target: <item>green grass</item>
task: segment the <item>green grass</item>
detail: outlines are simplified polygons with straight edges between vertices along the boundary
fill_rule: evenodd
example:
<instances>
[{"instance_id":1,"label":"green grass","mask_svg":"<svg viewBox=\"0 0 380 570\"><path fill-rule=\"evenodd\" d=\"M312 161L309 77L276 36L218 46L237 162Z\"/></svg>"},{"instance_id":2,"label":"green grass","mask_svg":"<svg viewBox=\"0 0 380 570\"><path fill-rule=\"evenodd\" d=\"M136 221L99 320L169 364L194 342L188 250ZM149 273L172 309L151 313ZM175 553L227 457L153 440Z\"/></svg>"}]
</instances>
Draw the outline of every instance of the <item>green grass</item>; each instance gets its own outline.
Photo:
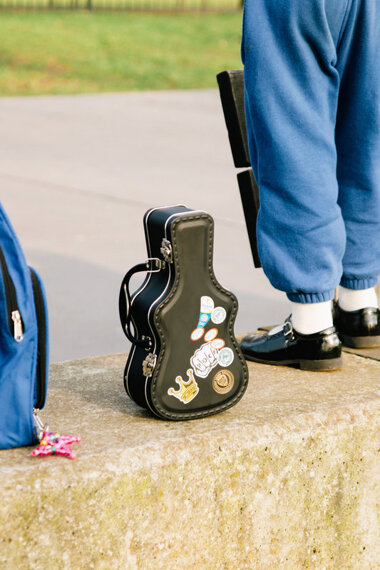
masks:
<instances>
[{"instance_id":1,"label":"green grass","mask_svg":"<svg viewBox=\"0 0 380 570\"><path fill-rule=\"evenodd\" d=\"M0 0L0 6L7 8L15 8L19 7L32 9L37 8L71 8L88 9L89 5L93 9L127 9L151 11L172 11L176 10L181 11L193 11L197 10L222 12L231 11L237 9L241 6L241 0Z\"/></svg>"},{"instance_id":2,"label":"green grass","mask_svg":"<svg viewBox=\"0 0 380 570\"><path fill-rule=\"evenodd\" d=\"M215 74L222 70L241 67L240 56L241 14L156 15L152 14L67 12L57 13L0 12L0 95L23 95L117 91L202 88L216 87Z\"/></svg>"}]
</instances>

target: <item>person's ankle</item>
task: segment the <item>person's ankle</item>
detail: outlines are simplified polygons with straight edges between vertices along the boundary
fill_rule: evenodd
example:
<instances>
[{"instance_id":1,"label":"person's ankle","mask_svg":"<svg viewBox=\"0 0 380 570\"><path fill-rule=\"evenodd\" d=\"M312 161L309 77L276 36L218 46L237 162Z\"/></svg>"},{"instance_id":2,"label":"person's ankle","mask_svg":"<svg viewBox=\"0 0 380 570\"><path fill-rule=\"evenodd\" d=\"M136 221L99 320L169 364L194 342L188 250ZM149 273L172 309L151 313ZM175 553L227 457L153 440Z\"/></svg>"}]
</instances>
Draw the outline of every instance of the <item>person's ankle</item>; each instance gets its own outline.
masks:
<instances>
[{"instance_id":1,"label":"person's ankle","mask_svg":"<svg viewBox=\"0 0 380 570\"><path fill-rule=\"evenodd\" d=\"M291 303L292 311L291 321L293 326L296 331L303 335L314 334L333 326L332 307L332 301L324 301L326 302L312 303Z\"/></svg>"},{"instance_id":2,"label":"person's ankle","mask_svg":"<svg viewBox=\"0 0 380 570\"><path fill-rule=\"evenodd\" d=\"M377 296L375 286L367 289L348 289L344 287L340 286L339 291L338 304L341 309L347 312L351 312L370 307L379 308L379 304Z\"/></svg>"}]
</instances>

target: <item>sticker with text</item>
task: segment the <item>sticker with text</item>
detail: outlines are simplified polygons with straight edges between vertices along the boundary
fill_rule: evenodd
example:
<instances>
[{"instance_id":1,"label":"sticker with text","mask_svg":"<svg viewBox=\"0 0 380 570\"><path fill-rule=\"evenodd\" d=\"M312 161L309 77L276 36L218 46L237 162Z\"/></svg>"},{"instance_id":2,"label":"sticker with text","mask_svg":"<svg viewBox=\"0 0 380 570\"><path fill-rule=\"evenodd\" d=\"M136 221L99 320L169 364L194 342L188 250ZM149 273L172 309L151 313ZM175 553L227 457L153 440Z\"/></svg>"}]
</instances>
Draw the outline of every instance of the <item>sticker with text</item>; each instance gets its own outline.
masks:
<instances>
[{"instance_id":1,"label":"sticker with text","mask_svg":"<svg viewBox=\"0 0 380 570\"><path fill-rule=\"evenodd\" d=\"M202 338L202 337L204 333L204 328L202 327L198 327L191 333L191 337L190 337L192 341L196 341Z\"/></svg>"},{"instance_id":2,"label":"sticker with text","mask_svg":"<svg viewBox=\"0 0 380 570\"><path fill-rule=\"evenodd\" d=\"M204 332L204 328L210 320L212 313L214 309L214 302L212 298L208 296L202 296L200 303L200 312L197 326L191 334L190 338L194 341L198 340L202 337Z\"/></svg>"},{"instance_id":3,"label":"sticker with text","mask_svg":"<svg viewBox=\"0 0 380 570\"><path fill-rule=\"evenodd\" d=\"M233 362L234 358L234 354L231 348L226 347L221 349L218 353L218 362L221 366L226 367L228 367Z\"/></svg>"},{"instance_id":4,"label":"sticker with text","mask_svg":"<svg viewBox=\"0 0 380 570\"><path fill-rule=\"evenodd\" d=\"M211 342L212 347L218 350L222 349L225 345L225 341L223 339L217 338Z\"/></svg>"},{"instance_id":5,"label":"sticker with text","mask_svg":"<svg viewBox=\"0 0 380 570\"><path fill-rule=\"evenodd\" d=\"M215 391L220 394L225 394L231 391L233 387L234 383L234 376L231 371L226 369L222 369L217 372L214 376L212 380L212 386Z\"/></svg>"},{"instance_id":6,"label":"sticker with text","mask_svg":"<svg viewBox=\"0 0 380 570\"><path fill-rule=\"evenodd\" d=\"M210 342L217 338L218 333L218 330L215 328L210 329L206 334L205 332L204 340L207 342Z\"/></svg>"},{"instance_id":7,"label":"sticker with text","mask_svg":"<svg viewBox=\"0 0 380 570\"><path fill-rule=\"evenodd\" d=\"M209 375L211 371L218 363L218 349L212 346L212 343L204 343L200 348L196 350L194 354L190 359L190 363L196 375L201 378L205 378Z\"/></svg>"},{"instance_id":8,"label":"sticker with text","mask_svg":"<svg viewBox=\"0 0 380 570\"><path fill-rule=\"evenodd\" d=\"M179 386L179 390L175 391L172 387L168 389L168 394L175 397L183 403L186 404L190 403L197 395L199 392L199 388L193 374L193 370L191 368L187 370L188 381L183 380L182 376L178 376L174 379Z\"/></svg>"}]
</instances>

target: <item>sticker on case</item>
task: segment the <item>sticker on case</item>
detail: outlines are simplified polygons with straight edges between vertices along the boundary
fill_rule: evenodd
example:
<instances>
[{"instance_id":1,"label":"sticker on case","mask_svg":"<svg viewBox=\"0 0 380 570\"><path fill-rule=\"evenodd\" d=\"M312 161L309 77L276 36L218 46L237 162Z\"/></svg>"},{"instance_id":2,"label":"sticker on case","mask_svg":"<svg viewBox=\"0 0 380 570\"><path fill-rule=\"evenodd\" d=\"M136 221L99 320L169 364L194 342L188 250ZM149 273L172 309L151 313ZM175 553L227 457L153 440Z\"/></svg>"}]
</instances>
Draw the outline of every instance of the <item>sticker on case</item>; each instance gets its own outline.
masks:
<instances>
[{"instance_id":1,"label":"sticker on case","mask_svg":"<svg viewBox=\"0 0 380 570\"><path fill-rule=\"evenodd\" d=\"M196 375L201 378L206 378L214 367L218 365L218 350L212 346L212 343L204 343L200 348L196 350L194 354L190 359L190 363Z\"/></svg>"},{"instance_id":2,"label":"sticker on case","mask_svg":"<svg viewBox=\"0 0 380 570\"><path fill-rule=\"evenodd\" d=\"M208 296L202 296L200 303L200 311L198 323L196 328L192 332L190 336L191 340L196 341L203 337L204 332L204 328L211 319L211 315L214 309L214 302L212 298Z\"/></svg>"},{"instance_id":3,"label":"sticker on case","mask_svg":"<svg viewBox=\"0 0 380 570\"><path fill-rule=\"evenodd\" d=\"M233 362L234 358L234 354L231 348L225 347L220 350L218 354L218 362L221 366L226 367L227 367Z\"/></svg>"},{"instance_id":4,"label":"sticker on case","mask_svg":"<svg viewBox=\"0 0 380 570\"><path fill-rule=\"evenodd\" d=\"M206 342L210 342L216 338L218 334L218 330L216 328L212 328L206 333L205 334L204 339Z\"/></svg>"},{"instance_id":5,"label":"sticker on case","mask_svg":"<svg viewBox=\"0 0 380 570\"><path fill-rule=\"evenodd\" d=\"M200 314L198 323L197 327L204 327L209 321L211 317L212 312L214 308L214 302L212 298L208 296L202 296L201 299L200 310Z\"/></svg>"},{"instance_id":6,"label":"sticker on case","mask_svg":"<svg viewBox=\"0 0 380 570\"><path fill-rule=\"evenodd\" d=\"M233 388L234 382L234 376L231 371L226 369L222 369L217 372L214 376L212 380L212 386L215 391L220 394L225 394L229 392Z\"/></svg>"},{"instance_id":7,"label":"sticker on case","mask_svg":"<svg viewBox=\"0 0 380 570\"><path fill-rule=\"evenodd\" d=\"M225 345L225 341L223 339L217 338L211 342L212 347L218 350L222 349Z\"/></svg>"},{"instance_id":8,"label":"sticker on case","mask_svg":"<svg viewBox=\"0 0 380 570\"><path fill-rule=\"evenodd\" d=\"M219 306L219 307L214 308L211 314L211 321L215 324L219 324L223 323L226 318L226 311L223 307Z\"/></svg>"},{"instance_id":9,"label":"sticker on case","mask_svg":"<svg viewBox=\"0 0 380 570\"><path fill-rule=\"evenodd\" d=\"M188 381L183 380L182 376L178 376L174 379L179 386L179 390L175 391L172 387L168 389L168 394L175 397L183 403L186 404L190 403L197 395L199 392L199 388L193 374L193 370L191 368L187 370Z\"/></svg>"},{"instance_id":10,"label":"sticker on case","mask_svg":"<svg viewBox=\"0 0 380 570\"><path fill-rule=\"evenodd\" d=\"M198 327L192 332L190 337L192 341L196 341L203 337L204 332L204 328L202 327Z\"/></svg>"}]
</instances>

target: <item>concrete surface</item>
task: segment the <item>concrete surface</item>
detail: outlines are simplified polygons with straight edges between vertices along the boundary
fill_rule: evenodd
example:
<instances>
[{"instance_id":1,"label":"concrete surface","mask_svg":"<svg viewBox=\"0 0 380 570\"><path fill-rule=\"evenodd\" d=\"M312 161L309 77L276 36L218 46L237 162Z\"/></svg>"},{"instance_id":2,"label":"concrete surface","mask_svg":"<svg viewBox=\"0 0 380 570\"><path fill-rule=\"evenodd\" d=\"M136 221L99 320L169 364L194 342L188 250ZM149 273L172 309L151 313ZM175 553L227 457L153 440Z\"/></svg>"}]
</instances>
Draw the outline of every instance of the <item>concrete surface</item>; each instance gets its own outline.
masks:
<instances>
[{"instance_id":1,"label":"concrete surface","mask_svg":"<svg viewBox=\"0 0 380 570\"><path fill-rule=\"evenodd\" d=\"M236 331L244 332L264 323L282 321L289 313L288 304L283 295L271 288L261 270L254 270L224 120L217 90L11 98L0 98L0 198L21 239L29 262L40 271L46 285L50 309L52 362L125 350L127 344L118 321L117 299L120 282L127 269L146 258L142 221L143 214L149 207L179 203L210 212L216 220L215 272L222 285L234 291L240 302Z\"/></svg>"},{"instance_id":2,"label":"concrete surface","mask_svg":"<svg viewBox=\"0 0 380 570\"><path fill-rule=\"evenodd\" d=\"M29 448L0 451L0 568L43 570L115 569L174 570L194 569L209 570L301 570L378 570L380 557L379 530L380 478L379 449L379 388L380 362L347 354L343 371L318 373L249 363L250 381L246 394L237 406L218 416L190 422L163 422L150 416L127 398L121 383L126 354L79 360L53 365L49 400L43 415L53 429L82 436L83 442L73 445L78 457L73 461L60 457L32 458Z\"/></svg>"}]
</instances>

